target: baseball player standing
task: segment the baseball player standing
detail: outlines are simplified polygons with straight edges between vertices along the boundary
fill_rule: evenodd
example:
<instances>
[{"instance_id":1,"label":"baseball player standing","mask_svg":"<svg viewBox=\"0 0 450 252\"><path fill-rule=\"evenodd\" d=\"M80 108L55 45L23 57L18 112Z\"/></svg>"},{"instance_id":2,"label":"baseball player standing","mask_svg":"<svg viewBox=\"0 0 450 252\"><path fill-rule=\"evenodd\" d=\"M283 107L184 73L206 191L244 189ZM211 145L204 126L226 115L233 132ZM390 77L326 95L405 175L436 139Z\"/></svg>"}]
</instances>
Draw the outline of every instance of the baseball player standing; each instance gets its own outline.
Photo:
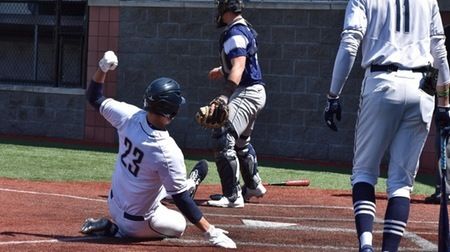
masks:
<instances>
[{"instance_id":1,"label":"baseball player standing","mask_svg":"<svg viewBox=\"0 0 450 252\"><path fill-rule=\"evenodd\" d=\"M180 86L175 80L168 78L159 78L150 83L145 92L144 99L144 109L122 102L103 96L102 88L108 71L115 69L118 64L117 56L111 51L107 51L99 63L99 68L94 75L86 92L87 98L91 105L98 110L103 117L117 129L120 146L114 172L112 176L111 190L108 200L109 211L114 222L106 218L95 219L87 218L80 231L85 234L97 234L120 237L152 238L181 237L187 227L185 217L202 231L206 239L213 245L228 248L236 248L235 243L226 235L226 231L216 228L207 221L191 197L190 192L196 189L195 181L186 179L186 171L183 154L166 129L176 115L180 106L185 100L181 95ZM169 194L181 213L166 207L159 202ZM206 176L207 163L202 161L193 169L198 169L194 174L204 173L202 179Z\"/></svg>"},{"instance_id":2,"label":"baseball player standing","mask_svg":"<svg viewBox=\"0 0 450 252\"><path fill-rule=\"evenodd\" d=\"M225 27L220 39L220 56L221 66L211 69L208 76L211 80L225 79L226 86L223 92L217 99L221 99L223 103L228 104L229 114L227 124L223 127L213 130L213 137L216 146L215 155L215 161L221 181L223 195L220 199L207 201L209 205L220 207L244 207L244 200L248 201L252 197L262 197L266 192L259 175L257 165L256 153L250 142L250 138L257 115L264 107L266 100L266 95L260 67L258 63L256 33L252 26L242 17L243 4L242 0L217 0L217 27ZM245 184L241 191L239 180L239 170L242 175Z\"/></svg>"},{"instance_id":3,"label":"baseball player standing","mask_svg":"<svg viewBox=\"0 0 450 252\"><path fill-rule=\"evenodd\" d=\"M354 63L360 43L362 43L362 66L365 70L365 77L362 83L360 102L356 125L353 167L351 177L354 215L360 251L368 252L373 251L372 242L373 223L376 211L375 188L379 174L379 167L384 154L388 149L390 156L387 183L387 191L388 203L384 218L382 250L392 252L397 251L407 223L410 207L410 196L418 166L420 155L428 134L434 107L434 94L424 92L426 83L425 77L430 71L430 63L439 70L437 87L431 89L437 93L438 105L437 117L441 127L450 125L448 94L450 81L449 68L446 55L444 30L436 0L349 0L345 14L344 27L334 66L327 104L324 113L326 123L331 129L338 131L334 119L341 120L341 107L339 101L339 96Z\"/></svg>"}]
</instances>

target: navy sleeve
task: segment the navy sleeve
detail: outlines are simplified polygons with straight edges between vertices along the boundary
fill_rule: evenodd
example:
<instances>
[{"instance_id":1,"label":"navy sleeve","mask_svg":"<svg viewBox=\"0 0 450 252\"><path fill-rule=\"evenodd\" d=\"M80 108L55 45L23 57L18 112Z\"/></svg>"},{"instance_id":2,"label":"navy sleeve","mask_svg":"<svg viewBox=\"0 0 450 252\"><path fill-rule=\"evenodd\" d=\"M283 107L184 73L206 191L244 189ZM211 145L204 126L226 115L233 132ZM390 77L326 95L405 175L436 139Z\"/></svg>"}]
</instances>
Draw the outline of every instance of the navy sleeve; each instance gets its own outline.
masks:
<instances>
[{"instance_id":1,"label":"navy sleeve","mask_svg":"<svg viewBox=\"0 0 450 252\"><path fill-rule=\"evenodd\" d=\"M106 98L103 94L103 84L91 80L91 82L89 86L86 91L86 97L88 101L92 106L98 110L100 109L101 104Z\"/></svg>"},{"instance_id":2,"label":"navy sleeve","mask_svg":"<svg viewBox=\"0 0 450 252\"><path fill-rule=\"evenodd\" d=\"M187 190L183 192L178 194L172 195L172 197L176 205L181 212L190 222L194 224L198 223L203 216L203 214L190 196Z\"/></svg>"}]
</instances>

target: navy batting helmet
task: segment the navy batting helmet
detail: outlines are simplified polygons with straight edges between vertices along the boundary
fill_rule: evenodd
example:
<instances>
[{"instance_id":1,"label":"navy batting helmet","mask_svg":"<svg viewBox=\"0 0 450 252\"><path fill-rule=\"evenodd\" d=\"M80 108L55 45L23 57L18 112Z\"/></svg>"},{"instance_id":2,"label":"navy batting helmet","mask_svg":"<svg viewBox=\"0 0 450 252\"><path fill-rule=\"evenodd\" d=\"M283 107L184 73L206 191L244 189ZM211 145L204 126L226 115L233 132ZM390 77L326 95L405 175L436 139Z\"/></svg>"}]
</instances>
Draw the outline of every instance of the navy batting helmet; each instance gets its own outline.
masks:
<instances>
[{"instance_id":1,"label":"navy batting helmet","mask_svg":"<svg viewBox=\"0 0 450 252\"><path fill-rule=\"evenodd\" d=\"M216 19L216 22L218 27L222 27L226 25L222 20L222 18L223 14L229 11L235 13L241 13L243 9L244 5L242 0L216 0L217 9L218 11Z\"/></svg>"},{"instance_id":2,"label":"navy batting helmet","mask_svg":"<svg viewBox=\"0 0 450 252\"><path fill-rule=\"evenodd\" d=\"M181 104L185 103L185 99L181 95L181 89L179 84L174 80L170 78L163 77L153 80L148 86L145 91L144 98L144 110L151 112L170 118L174 118L178 111Z\"/></svg>"}]
</instances>

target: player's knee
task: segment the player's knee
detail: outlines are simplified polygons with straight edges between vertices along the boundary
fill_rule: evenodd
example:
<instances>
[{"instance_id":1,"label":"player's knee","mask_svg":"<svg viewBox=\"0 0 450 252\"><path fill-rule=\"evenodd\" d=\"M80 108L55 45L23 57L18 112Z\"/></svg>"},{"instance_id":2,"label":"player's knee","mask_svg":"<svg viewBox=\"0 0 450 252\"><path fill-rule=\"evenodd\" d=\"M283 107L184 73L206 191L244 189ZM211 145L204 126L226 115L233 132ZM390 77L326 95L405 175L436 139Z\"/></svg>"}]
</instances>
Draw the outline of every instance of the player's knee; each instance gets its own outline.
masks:
<instances>
[{"instance_id":1,"label":"player's knee","mask_svg":"<svg viewBox=\"0 0 450 252\"><path fill-rule=\"evenodd\" d=\"M161 235L165 237L180 238L183 234L185 230L187 225L186 220L182 214L174 210L167 208L163 206L159 206L159 208L163 207L164 209L159 210L157 214L151 216L150 221L150 225L153 230Z\"/></svg>"},{"instance_id":2,"label":"player's knee","mask_svg":"<svg viewBox=\"0 0 450 252\"><path fill-rule=\"evenodd\" d=\"M236 148L243 149L253 148L250 143L250 136L240 135L242 136L237 137L236 140Z\"/></svg>"},{"instance_id":3,"label":"player's knee","mask_svg":"<svg viewBox=\"0 0 450 252\"><path fill-rule=\"evenodd\" d=\"M363 170L355 170L354 168L351 178L351 182L352 186L358 183L367 183L373 186L377 185L378 175L379 174L367 172Z\"/></svg>"},{"instance_id":4,"label":"player's knee","mask_svg":"<svg viewBox=\"0 0 450 252\"><path fill-rule=\"evenodd\" d=\"M234 130L230 127L221 127L223 128L215 129L213 132L212 136L214 143L215 148L215 152L223 152L229 149L234 149L236 142L236 135Z\"/></svg>"},{"instance_id":5,"label":"player's knee","mask_svg":"<svg viewBox=\"0 0 450 252\"><path fill-rule=\"evenodd\" d=\"M256 152L252 145L249 143L248 143L241 147L237 145L235 149L239 158L243 158L244 159L250 156L255 160L256 160Z\"/></svg>"}]
</instances>

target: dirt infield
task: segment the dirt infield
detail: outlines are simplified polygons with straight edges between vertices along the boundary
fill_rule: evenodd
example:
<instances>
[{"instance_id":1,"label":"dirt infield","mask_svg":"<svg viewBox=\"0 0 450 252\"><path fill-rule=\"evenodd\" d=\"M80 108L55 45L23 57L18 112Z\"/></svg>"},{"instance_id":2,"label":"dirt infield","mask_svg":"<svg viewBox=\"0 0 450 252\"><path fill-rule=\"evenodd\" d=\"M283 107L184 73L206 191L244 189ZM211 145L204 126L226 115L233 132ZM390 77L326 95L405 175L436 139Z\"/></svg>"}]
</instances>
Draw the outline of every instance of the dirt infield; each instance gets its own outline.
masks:
<instances>
[{"instance_id":1,"label":"dirt infield","mask_svg":"<svg viewBox=\"0 0 450 252\"><path fill-rule=\"evenodd\" d=\"M78 232L83 220L87 217L108 216L106 199L110 183L76 182L40 182L5 179L0 179L0 213L1 217L0 234L0 251L187 251L210 251L222 249L210 247L195 227L189 225L182 239L167 239L160 241L140 241L109 239L97 237L85 237ZM202 211L213 224L229 231L240 251L358 251L351 206L351 196L350 191L319 190L306 187L291 187L269 186L267 196L248 204L242 209L225 209L201 206ZM423 204L423 197L418 196L413 198L409 223L401 245L401 251L437 251L437 234L439 205ZM377 221L375 226L374 245L379 249L381 240L382 220L387 202L385 195L379 194L377 198ZM221 189L216 185L202 185L197 192L197 202L201 204L208 199L209 194L218 193Z\"/></svg>"}]
</instances>

